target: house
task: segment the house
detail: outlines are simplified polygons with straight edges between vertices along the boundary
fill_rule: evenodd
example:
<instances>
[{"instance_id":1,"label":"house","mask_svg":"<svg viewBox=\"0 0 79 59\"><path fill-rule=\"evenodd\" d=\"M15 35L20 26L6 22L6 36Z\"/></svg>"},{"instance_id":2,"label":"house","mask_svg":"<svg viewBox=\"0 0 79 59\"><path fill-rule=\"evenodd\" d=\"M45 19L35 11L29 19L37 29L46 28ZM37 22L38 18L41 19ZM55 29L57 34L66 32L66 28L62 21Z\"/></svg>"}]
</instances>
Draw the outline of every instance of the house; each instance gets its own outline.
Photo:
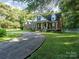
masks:
<instances>
[{"instance_id":1,"label":"house","mask_svg":"<svg viewBox=\"0 0 79 59\"><path fill-rule=\"evenodd\" d=\"M32 22L28 24L32 26L29 27L33 30L40 31L61 31L62 27L61 14L51 14L53 15L48 15L46 18L40 15L35 18L35 19L31 21ZM27 21L27 23L28 23L28 22Z\"/></svg>"}]
</instances>

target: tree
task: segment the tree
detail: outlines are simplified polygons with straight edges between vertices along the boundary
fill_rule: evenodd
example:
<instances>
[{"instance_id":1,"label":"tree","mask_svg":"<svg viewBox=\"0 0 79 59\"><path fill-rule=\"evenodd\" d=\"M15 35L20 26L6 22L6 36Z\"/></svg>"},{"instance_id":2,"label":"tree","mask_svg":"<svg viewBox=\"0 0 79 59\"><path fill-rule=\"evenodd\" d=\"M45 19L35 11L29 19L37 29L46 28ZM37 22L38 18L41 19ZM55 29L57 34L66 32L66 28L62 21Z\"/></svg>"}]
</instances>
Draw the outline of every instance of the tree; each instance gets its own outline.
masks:
<instances>
[{"instance_id":1,"label":"tree","mask_svg":"<svg viewBox=\"0 0 79 59\"><path fill-rule=\"evenodd\" d=\"M71 29L78 28L79 26L79 0L60 0L60 4L59 4L62 11L64 22L65 27Z\"/></svg>"},{"instance_id":2,"label":"tree","mask_svg":"<svg viewBox=\"0 0 79 59\"><path fill-rule=\"evenodd\" d=\"M27 20L27 17L29 13L28 12L23 11L16 8L11 7L3 3L0 3L0 27L2 27L2 28L19 28L19 27L22 23L21 23L22 21ZM15 24L15 23L17 23ZM16 24L18 24L16 25Z\"/></svg>"},{"instance_id":3,"label":"tree","mask_svg":"<svg viewBox=\"0 0 79 59\"><path fill-rule=\"evenodd\" d=\"M46 6L52 1L52 2L58 2L60 0L13 0L16 1L27 3L28 7L25 9L28 9L30 11L34 11L39 8L41 8L41 9ZM57 5L59 3L55 4Z\"/></svg>"},{"instance_id":4,"label":"tree","mask_svg":"<svg viewBox=\"0 0 79 59\"><path fill-rule=\"evenodd\" d=\"M18 21L18 16L20 11L21 12L19 9L15 8L13 8L3 3L0 3L0 16L5 16L5 20L6 19L13 22L16 21Z\"/></svg>"}]
</instances>

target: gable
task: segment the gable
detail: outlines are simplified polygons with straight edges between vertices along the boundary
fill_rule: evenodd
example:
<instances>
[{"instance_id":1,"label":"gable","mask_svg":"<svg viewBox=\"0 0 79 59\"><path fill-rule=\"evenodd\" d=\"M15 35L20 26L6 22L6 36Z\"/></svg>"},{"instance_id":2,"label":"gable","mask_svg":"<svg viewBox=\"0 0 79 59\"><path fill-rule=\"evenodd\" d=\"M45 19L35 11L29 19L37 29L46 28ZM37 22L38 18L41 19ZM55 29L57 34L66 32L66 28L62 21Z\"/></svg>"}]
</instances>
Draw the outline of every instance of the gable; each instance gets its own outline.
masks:
<instances>
[{"instance_id":1,"label":"gable","mask_svg":"<svg viewBox=\"0 0 79 59\"><path fill-rule=\"evenodd\" d=\"M51 16L51 21L55 21L56 19L56 15L54 14L52 15Z\"/></svg>"},{"instance_id":2,"label":"gable","mask_svg":"<svg viewBox=\"0 0 79 59\"><path fill-rule=\"evenodd\" d=\"M47 19L42 16L37 16L37 21L42 21Z\"/></svg>"}]
</instances>

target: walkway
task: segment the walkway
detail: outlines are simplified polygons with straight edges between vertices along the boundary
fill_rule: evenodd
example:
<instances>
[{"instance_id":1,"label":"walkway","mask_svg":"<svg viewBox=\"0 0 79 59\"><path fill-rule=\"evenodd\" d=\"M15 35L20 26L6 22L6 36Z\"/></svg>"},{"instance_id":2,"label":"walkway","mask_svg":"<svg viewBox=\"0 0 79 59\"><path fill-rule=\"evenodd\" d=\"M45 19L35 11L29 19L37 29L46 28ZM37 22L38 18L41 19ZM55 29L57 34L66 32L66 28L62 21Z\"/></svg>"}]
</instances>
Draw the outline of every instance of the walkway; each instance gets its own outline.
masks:
<instances>
[{"instance_id":1,"label":"walkway","mask_svg":"<svg viewBox=\"0 0 79 59\"><path fill-rule=\"evenodd\" d=\"M33 53L36 49L40 47L40 46L44 41L45 40L44 36L39 33L27 32L28 33L24 33L20 36L22 37L16 38L15 39L5 42L0 42L0 59L23 59Z\"/></svg>"}]
</instances>

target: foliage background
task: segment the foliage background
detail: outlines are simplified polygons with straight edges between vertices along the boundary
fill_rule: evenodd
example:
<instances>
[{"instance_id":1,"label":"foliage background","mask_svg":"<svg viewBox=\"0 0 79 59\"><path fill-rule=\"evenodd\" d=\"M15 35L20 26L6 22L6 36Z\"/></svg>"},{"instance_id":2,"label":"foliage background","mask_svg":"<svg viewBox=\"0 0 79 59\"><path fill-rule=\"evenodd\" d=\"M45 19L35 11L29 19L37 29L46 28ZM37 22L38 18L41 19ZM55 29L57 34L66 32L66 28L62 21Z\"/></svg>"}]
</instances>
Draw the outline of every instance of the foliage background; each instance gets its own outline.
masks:
<instances>
[{"instance_id":1,"label":"foliage background","mask_svg":"<svg viewBox=\"0 0 79 59\"><path fill-rule=\"evenodd\" d=\"M27 20L32 19L34 16L35 15L31 13L23 10L20 10L16 8L9 6L3 3L0 3L0 27L3 28L21 28L22 29L24 24Z\"/></svg>"}]
</instances>

